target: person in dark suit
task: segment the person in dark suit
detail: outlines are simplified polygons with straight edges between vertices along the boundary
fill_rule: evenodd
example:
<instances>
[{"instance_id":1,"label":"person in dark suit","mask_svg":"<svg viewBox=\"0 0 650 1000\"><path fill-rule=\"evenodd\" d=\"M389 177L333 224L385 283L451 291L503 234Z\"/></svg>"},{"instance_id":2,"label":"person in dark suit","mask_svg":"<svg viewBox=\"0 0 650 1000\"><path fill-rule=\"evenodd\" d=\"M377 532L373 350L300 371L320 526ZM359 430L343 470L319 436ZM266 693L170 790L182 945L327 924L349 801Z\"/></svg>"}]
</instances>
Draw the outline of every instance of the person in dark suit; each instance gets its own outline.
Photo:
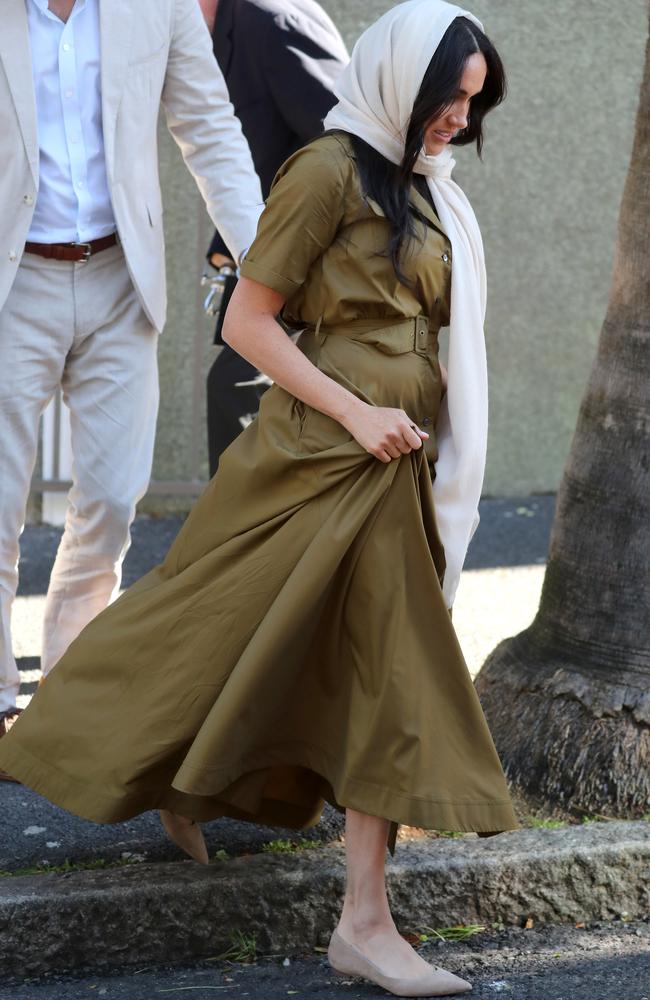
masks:
<instances>
[{"instance_id":1,"label":"person in dark suit","mask_svg":"<svg viewBox=\"0 0 650 1000\"><path fill-rule=\"evenodd\" d=\"M268 195L275 173L290 155L321 132L323 119L336 101L333 90L337 77L349 60L345 44L330 18L315 0L199 0L212 34L215 56L225 78L233 105L251 149L254 164L260 179L264 198ZM207 377L208 446L211 476L216 470L220 455L256 414L261 396L269 381L227 345L223 346ZM223 239L217 231L207 253L213 267L235 267ZM224 344L218 332L214 343Z\"/></svg>"}]
</instances>

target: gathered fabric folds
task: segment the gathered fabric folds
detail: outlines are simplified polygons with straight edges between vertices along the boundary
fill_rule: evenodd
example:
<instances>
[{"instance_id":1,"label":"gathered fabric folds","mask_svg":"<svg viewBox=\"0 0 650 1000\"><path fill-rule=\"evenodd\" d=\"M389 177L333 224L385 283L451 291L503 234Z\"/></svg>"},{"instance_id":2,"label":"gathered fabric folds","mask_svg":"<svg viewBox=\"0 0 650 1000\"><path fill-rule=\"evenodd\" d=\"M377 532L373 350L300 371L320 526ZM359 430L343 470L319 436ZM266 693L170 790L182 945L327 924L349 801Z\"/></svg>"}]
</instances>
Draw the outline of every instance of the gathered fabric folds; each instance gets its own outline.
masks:
<instances>
[{"instance_id":1,"label":"gathered fabric folds","mask_svg":"<svg viewBox=\"0 0 650 1000\"><path fill-rule=\"evenodd\" d=\"M219 471L195 507L165 559L84 630L0 746L0 765L58 804L89 819L112 823L151 808L168 808L202 821L222 815L298 828L317 822L325 800L412 826L491 832L516 826L497 757L441 593L444 559L436 528L429 471L424 449L385 465L366 453L341 425L274 386L264 396L260 416L225 453ZM440 400L437 338L419 320L375 330L303 333L301 347L322 370L347 381L379 406L390 400L412 412L430 411Z\"/></svg>"}]
</instances>

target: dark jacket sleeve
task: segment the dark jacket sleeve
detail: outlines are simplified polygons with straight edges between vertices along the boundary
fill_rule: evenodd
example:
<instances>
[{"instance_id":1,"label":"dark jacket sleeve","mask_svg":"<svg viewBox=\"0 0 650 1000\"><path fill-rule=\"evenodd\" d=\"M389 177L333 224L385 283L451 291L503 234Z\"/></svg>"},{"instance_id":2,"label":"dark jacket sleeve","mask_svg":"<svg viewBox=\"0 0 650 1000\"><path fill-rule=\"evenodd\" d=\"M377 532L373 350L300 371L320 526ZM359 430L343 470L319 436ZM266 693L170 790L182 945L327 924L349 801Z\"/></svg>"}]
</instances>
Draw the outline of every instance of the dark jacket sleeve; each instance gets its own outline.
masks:
<instances>
[{"instance_id":1,"label":"dark jacket sleeve","mask_svg":"<svg viewBox=\"0 0 650 1000\"><path fill-rule=\"evenodd\" d=\"M210 260L213 254L217 253L232 259L232 255L218 231L216 231L207 252L207 259Z\"/></svg>"},{"instance_id":2,"label":"dark jacket sleeve","mask_svg":"<svg viewBox=\"0 0 650 1000\"><path fill-rule=\"evenodd\" d=\"M339 74L347 64L349 57L343 40L326 13L312 5L302 11L297 1L290 11L280 13L267 11L264 16L264 29L256 38L269 95L288 128L297 137L292 149L308 142L323 131L323 120L336 101L334 87ZM217 231L208 251L208 259L213 253L230 254Z\"/></svg>"},{"instance_id":3,"label":"dark jacket sleeve","mask_svg":"<svg viewBox=\"0 0 650 1000\"><path fill-rule=\"evenodd\" d=\"M269 32L267 38L265 65L269 87L277 107L289 127L305 143L319 135L323 128L323 120L336 101L333 91L337 78L347 63L348 55L344 44L336 29L315 21L298 12L276 14L269 24Z\"/></svg>"}]
</instances>

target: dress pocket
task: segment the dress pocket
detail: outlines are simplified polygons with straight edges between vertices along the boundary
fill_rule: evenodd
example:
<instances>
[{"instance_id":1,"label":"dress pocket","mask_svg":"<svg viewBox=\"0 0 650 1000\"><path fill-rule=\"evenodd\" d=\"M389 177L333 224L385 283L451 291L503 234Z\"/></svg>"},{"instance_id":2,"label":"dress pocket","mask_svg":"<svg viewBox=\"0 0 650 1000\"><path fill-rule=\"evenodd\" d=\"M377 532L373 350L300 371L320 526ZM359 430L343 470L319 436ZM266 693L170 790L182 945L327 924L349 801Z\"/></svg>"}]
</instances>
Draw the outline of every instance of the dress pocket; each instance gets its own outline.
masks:
<instances>
[{"instance_id":1,"label":"dress pocket","mask_svg":"<svg viewBox=\"0 0 650 1000\"><path fill-rule=\"evenodd\" d=\"M302 420L299 437L300 450L302 453L315 454L328 451L354 440L351 434L336 420L328 416L315 408L301 404L304 408L304 414Z\"/></svg>"}]
</instances>

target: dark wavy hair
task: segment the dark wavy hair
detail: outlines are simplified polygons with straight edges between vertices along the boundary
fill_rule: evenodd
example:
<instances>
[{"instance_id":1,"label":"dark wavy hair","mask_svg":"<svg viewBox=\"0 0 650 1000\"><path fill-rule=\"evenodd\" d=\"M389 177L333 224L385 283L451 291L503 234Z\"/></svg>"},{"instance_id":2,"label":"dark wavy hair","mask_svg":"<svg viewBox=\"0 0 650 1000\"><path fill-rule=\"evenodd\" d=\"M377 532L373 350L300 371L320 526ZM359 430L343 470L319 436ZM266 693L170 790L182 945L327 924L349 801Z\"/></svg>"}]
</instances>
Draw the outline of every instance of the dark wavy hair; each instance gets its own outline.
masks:
<instances>
[{"instance_id":1,"label":"dark wavy hair","mask_svg":"<svg viewBox=\"0 0 650 1000\"><path fill-rule=\"evenodd\" d=\"M351 140L364 194L378 202L385 214L390 226L390 236L386 254L390 258L399 281L408 284L400 266L405 247L416 235L416 220L427 225L431 224L409 201L414 166L423 145L425 129L430 122L443 115L456 98L467 61L471 55L481 52L488 66L483 90L472 98L467 125L451 142L456 145L475 144L480 158L483 146L483 122L486 114L503 101L506 95L506 78L503 63L495 47L482 30L469 18L457 17L446 31L428 66L414 104L406 136L404 157L400 165L393 164L359 137L352 135Z\"/></svg>"}]
</instances>

